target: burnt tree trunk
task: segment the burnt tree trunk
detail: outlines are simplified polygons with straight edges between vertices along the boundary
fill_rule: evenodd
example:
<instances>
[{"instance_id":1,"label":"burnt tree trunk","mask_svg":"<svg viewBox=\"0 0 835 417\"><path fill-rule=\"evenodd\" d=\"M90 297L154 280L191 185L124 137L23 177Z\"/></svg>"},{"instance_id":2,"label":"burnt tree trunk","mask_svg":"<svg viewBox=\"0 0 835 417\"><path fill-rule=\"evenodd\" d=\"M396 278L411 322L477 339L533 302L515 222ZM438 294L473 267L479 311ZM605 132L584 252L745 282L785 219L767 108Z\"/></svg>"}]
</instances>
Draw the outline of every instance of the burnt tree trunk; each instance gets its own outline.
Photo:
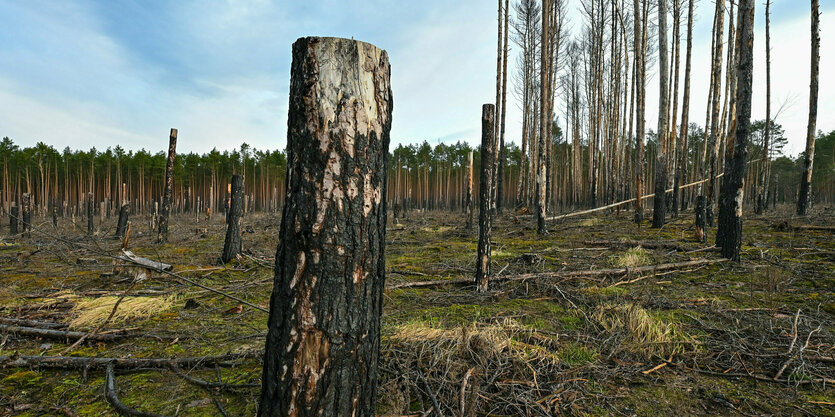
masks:
<instances>
[{"instance_id":1,"label":"burnt tree trunk","mask_svg":"<svg viewBox=\"0 0 835 417\"><path fill-rule=\"evenodd\" d=\"M94 196L92 192L88 192L87 199L86 209L87 215L87 235L92 236L94 232Z\"/></svg>"},{"instance_id":2,"label":"burnt tree trunk","mask_svg":"<svg viewBox=\"0 0 835 417\"><path fill-rule=\"evenodd\" d=\"M25 192L22 196L22 230L23 234L27 237L31 237L31 220L32 216L31 209L31 194Z\"/></svg>"},{"instance_id":3,"label":"burnt tree trunk","mask_svg":"<svg viewBox=\"0 0 835 417\"><path fill-rule=\"evenodd\" d=\"M178 130L173 128L170 130L169 147L165 175L164 190L158 228L158 236L157 241L163 243L168 241L169 221L170 210L171 212L174 168L176 153L176 147Z\"/></svg>"},{"instance_id":4,"label":"burnt tree trunk","mask_svg":"<svg viewBox=\"0 0 835 417\"><path fill-rule=\"evenodd\" d=\"M771 0L766 0L765 18L766 20L765 28L766 44L766 119L763 137L763 143L761 161L760 179L757 190L755 213L762 214L767 208L768 182L769 148L769 142L771 134L771 80L770 39L770 8Z\"/></svg>"},{"instance_id":5,"label":"burnt tree trunk","mask_svg":"<svg viewBox=\"0 0 835 417\"><path fill-rule=\"evenodd\" d=\"M804 171L802 175L800 188L798 196L797 211L797 215L806 215L811 198L811 184L812 180L817 116L819 66L820 56L819 7L818 0L811 0L811 59L809 111L807 129L807 138L804 162Z\"/></svg>"},{"instance_id":6,"label":"burnt tree trunk","mask_svg":"<svg viewBox=\"0 0 835 417\"><path fill-rule=\"evenodd\" d=\"M18 206L13 203L11 204L9 218L10 230L10 234L14 236L19 233L19 227L18 229L20 215Z\"/></svg>"},{"instance_id":7,"label":"burnt tree trunk","mask_svg":"<svg viewBox=\"0 0 835 417\"><path fill-rule=\"evenodd\" d=\"M679 160L677 166L674 182L674 189L673 193L676 206L675 210L686 210L688 200L685 196L680 188L681 181L686 181L688 173L689 153L688 141L689 139L689 126L690 88L690 80L692 64L693 11L694 5L694 0L688 0L688 7L687 34L687 42L684 87L684 95L682 105L682 116L680 129L679 152Z\"/></svg>"},{"instance_id":8,"label":"burnt tree trunk","mask_svg":"<svg viewBox=\"0 0 835 417\"><path fill-rule=\"evenodd\" d=\"M737 106L736 129L731 160L728 165L729 170L725 174L723 178L721 198L723 202L720 206L719 233L722 253L724 257L739 262L742 239L742 211L744 196L744 181L746 170L750 128L753 63L753 52L754 0L740 0L738 8L739 27L736 52L737 72Z\"/></svg>"},{"instance_id":9,"label":"burnt tree trunk","mask_svg":"<svg viewBox=\"0 0 835 417\"><path fill-rule=\"evenodd\" d=\"M473 190L473 152L469 150L468 157L468 167L466 173L466 188L465 207L466 217L465 230L470 231L473 227L473 200L472 196Z\"/></svg>"},{"instance_id":10,"label":"burnt tree trunk","mask_svg":"<svg viewBox=\"0 0 835 417\"><path fill-rule=\"evenodd\" d=\"M128 222L130 205L128 204L123 204L120 209L115 236L115 237L119 238L124 237Z\"/></svg>"},{"instance_id":11,"label":"burnt tree trunk","mask_svg":"<svg viewBox=\"0 0 835 417\"><path fill-rule=\"evenodd\" d=\"M696 198L695 215L695 228L696 240L702 243L706 243L706 226L707 228L706 219L706 196L701 195Z\"/></svg>"},{"instance_id":12,"label":"burnt tree trunk","mask_svg":"<svg viewBox=\"0 0 835 417\"><path fill-rule=\"evenodd\" d=\"M659 96L658 137L658 144L655 171L655 187L652 227L659 228L664 226L666 218L666 200L667 172L667 155L668 149L667 144L668 84L667 25L667 9L666 0L658 0L658 7L659 59L660 67L659 72L660 92Z\"/></svg>"},{"instance_id":13,"label":"burnt tree trunk","mask_svg":"<svg viewBox=\"0 0 835 417\"><path fill-rule=\"evenodd\" d=\"M491 104L484 104L482 110L481 170L479 188L479 232L476 267L475 282L479 291L487 291L490 271L491 246L490 239L492 218L491 213L491 192L493 177L492 173L495 151L495 141L493 124L495 115L495 107Z\"/></svg>"},{"instance_id":14,"label":"burnt tree trunk","mask_svg":"<svg viewBox=\"0 0 835 417\"><path fill-rule=\"evenodd\" d=\"M231 187L231 197L230 208L227 212L226 219L227 228L226 232L225 241L221 257L222 263L227 263L238 256L241 252L242 246L240 220L243 214L243 196L244 192L243 177L237 174L232 176Z\"/></svg>"},{"instance_id":15,"label":"burnt tree trunk","mask_svg":"<svg viewBox=\"0 0 835 417\"><path fill-rule=\"evenodd\" d=\"M548 82L548 75L550 59L548 49L550 19L549 14L550 0L542 0L542 25L541 36L540 95L540 116L539 137L537 153L536 180L536 200L537 234L542 235L547 234L546 220L546 212L547 208L546 201L546 181L547 169L546 165L547 147L549 142L547 126L551 123L550 115L546 114L548 107L548 96L550 89Z\"/></svg>"},{"instance_id":16,"label":"burnt tree trunk","mask_svg":"<svg viewBox=\"0 0 835 417\"><path fill-rule=\"evenodd\" d=\"M392 108L389 59L386 52L370 44L349 39L306 37L293 44L287 142L287 188L276 256L274 287L272 292L258 416L374 416L380 336L380 320L385 279L386 179Z\"/></svg>"}]
</instances>

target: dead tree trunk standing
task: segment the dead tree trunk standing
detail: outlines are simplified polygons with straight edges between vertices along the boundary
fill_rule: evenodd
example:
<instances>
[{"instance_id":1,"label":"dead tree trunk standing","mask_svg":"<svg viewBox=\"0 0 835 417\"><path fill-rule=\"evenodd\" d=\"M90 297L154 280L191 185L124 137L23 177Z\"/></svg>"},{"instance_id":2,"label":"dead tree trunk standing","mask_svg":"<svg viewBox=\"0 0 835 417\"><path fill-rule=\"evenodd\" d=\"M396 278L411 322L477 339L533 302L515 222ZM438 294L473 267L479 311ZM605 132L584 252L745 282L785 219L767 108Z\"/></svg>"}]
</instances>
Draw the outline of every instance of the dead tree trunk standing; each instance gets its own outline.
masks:
<instances>
[{"instance_id":1,"label":"dead tree trunk standing","mask_svg":"<svg viewBox=\"0 0 835 417\"><path fill-rule=\"evenodd\" d=\"M758 187L755 210L757 214L763 213L767 208L768 182L769 146L771 130L771 83L770 70L771 66L770 57L770 8L771 0L766 0L765 18L766 20L765 30L766 42L766 119L763 138L763 145L761 163L760 179Z\"/></svg>"},{"instance_id":2,"label":"dead tree trunk standing","mask_svg":"<svg viewBox=\"0 0 835 417\"><path fill-rule=\"evenodd\" d=\"M374 416L380 336L380 321L385 275L386 179L392 105L388 53L368 43L336 38L307 37L298 39L293 46L287 144L287 189L276 257L275 276L264 361L258 416Z\"/></svg>"},{"instance_id":3,"label":"dead tree trunk standing","mask_svg":"<svg viewBox=\"0 0 835 417\"><path fill-rule=\"evenodd\" d=\"M658 142L655 172L655 190L652 227L659 228L664 226L666 214L666 202L667 164L666 160L667 146L668 84L667 24L667 9L666 0L658 0L659 64L660 62L659 74L660 86L658 120Z\"/></svg>"},{"instance_id":4,"label":"dead tree trunk standing","mask_svg":"<svg viewBox=\"0 0 835 417\"><path fill-rule=\"evenodd\" d=\"M732 157L728 166L729 170L725 174L722 180L721 208L719 226L720 230L722 255L726 258L739 262L742 239L742 215L744 195L744 181L746 169L750 128L753 69L753 45L754 37L753 33L755 5L753 0L739 0L738 12L739 26L736 52L737 76L736 122Z\"/></svg>"},{"instance_id":5,"label":"dead tree trunk standing","mask_svg":"<svg viewBox=\"0 0 835 417\"><path fill-rule=\"evenodd\" d=\"M227 263L236 258L240 254L242 249L240 219L243 214L243 196L244 192L243 177L237 174L232 176L231 185L231 197L230 208L227 212L226 219L227 226L224 246L222 252L221 259L223 263Z\"/></svg>"},{"instance_id":6,"label":"dead tree trunk standing","mask_svg":"<svg viewBox=\"0 0 835 417\"><path fill-rule=\"evenodd\" d=\"M31 207L31 193L24 193L22 196L22 230L23 234L27 237L31 237L31 222L32 218Z\"/></svg>"},{"instance_id":7,"label":"dead tree trunk standing","mask_svg":"<svg viewBox=\"0 0 835 417\"><path fill-rule=\"evenodd\" d=\"M58 211L57 202L53 202L52 209L52 223L54 228L57 228L58 224Z\"/></svg>"},{"instance_id":8,"label":"dead tree trunk standing","mask_svg":"<svg viewBox=\"0 0 835 417\"><path fill-rule=\"evenodd\" d=\"M548 142L547 137L548 131L547 127L550 122L547 112L548 106L548 95L550 91L548 84L548 69L550 60L548 52L548 47L550 19L550 0L542 0L542 15L540 75L540 113L539 136L537 154L536 179L536 196L537 234L542 235L547 234L546 219L546 196L547 186L546 182L547 168L546 163L547 151L546 147Z\"/></svg>"},{"instance_id":9,"label":"dead tree trunk standing","mask_svg":"<svg viewBox=\"0 0 835 417\"><path fill-rule=\"evenodd\" d=\"M497 62L496 85L496 95L494 121L494 131L493 135L494 139L498 140L500 127L500 121L499 116L501 109L501 100L502 62L503 30L506 30L503 28L502 9L503 9L502 0L498 0L498 7L497 20L498 24L497 37ZM497 149L493 156L494 160L491 165L493 169L492 175L493 177L490 202L491 204L491 210L496 211L497 207L497 196L498 192L497 188L498 168L499 164L498 159L500 153Z\"/></svg>"},{"instance_id":10,"label":"dead tree trunk standing","mask_svg":"<svg viewBox=\"0 0 835 417\"><path fill-rule=\"evenodd\" d=\"M19 217L20 215L18 206L14 203L11 203L9 214L10 234L13 236L19 234L19 227L18 229L19 221Z\"/></svg>"},{"instance_id":11,"label":"dead tree trunk standing","mask_svg":"<svg viewBox=\"0 0 835 417\"><path fill-rule=\"evenodd\" d=\"M491 104L484 104L482 110L481 170L479 188L479 232L476 267L475 282L479 291L483 292L487 291L490 272L491 249L490 238L492 220L490 198L493 178L492 174L495 149L494 127L495 107Z\"/></svg>"},{"instance_id":12,"label":"dead tree trunk standing","mask_svg":"<svg viewBox=\"0 0 835 417\"><path fill-rule=\"evenodd\" d=\"M809 111L807 129L807 138L804 162L804 171L801 178L801 183L798 197L797 210L797 215L806 215L811 199L811 185L812 179L815 144L816 127L818 96L819 84L818 86L820 53L819 8L818 0L811 0L811 61Z\"/></svg>"},{"instance_id":13,"label":"dead tree trunk standing","mask_svg":"<svg viewBox=\"0 0 835 417\"><path fill-rule=\"evenodd\" d=\"M117 223L117 229L116 227L115 237L119 238L124 237L128 222L130 205L126 203L121 206Z\"/></svg>"},{"instance_id":14,"label":"dead tree trunk standing","mask_svg":"<svg viewBox=\"0 0 835 417\"><path fill-rule=\"evenodd\" d=\"M505 0L504 13L503 51L502 66L502 81L501 104L501 114L499 134L498 163L496 207L498 212L502 212L504 195L504 186L506 173L505 148L505 131L506 115L507 93L507 71L508 49L509 15L509 0Z\"/></svg>"},{"instance_id":15,"label":"dead tree trunk standing","mask_svg":"<svg viewBox=\"0 0 835 417\"><path fill-rule=\"evenodd\" d=\"M158 235L157 239L158 243L164 243L168 241L169 222L169 218L172 202L172 194L174 178L174 167L176 155L177 129L173 128L170 130L169 147L165 175L164 191L162 201L161 214L160 212Z\"/></svg>"},{"instance_id":16,"label":"dead tree trunk standing","mask_svg":"<svg viewBox=\"0 0 835 417\"><path fill-rule=\"evenodd\" d=\"M712 95L711 112L711 125L707 134L710 137L706 144L705 151L710 150L709 159L708 184L703 194L706 199L705 206L705 218L708 225L713 226L713 206L714 202L717 161L719 134L720 129L719 118L721 91L721 74L724 24L725 0L717 0L716 5L715 26L713 58L711 74Z\"/></svg>"},{"instance_id":17,"label":"dead tree trunk standing","mask_svg":"<svg viewBox=\"0 0 835 417\"><path fill-rule=\"evenodd\" d=\"M94 232L94 196L92 192L88 192L87 199L86 207L87 219L87 235L92 236Z\"/></svg>"},{"instance_id":18,"label":"dead tree trunk standing","mask_svg":"<svg viewBox=\"0 0 835 417\"><path fill-rule=\"evenodd\" d=\"M635 194L636 198L635 205L634 222L640 224L643 220L643 204L642 200L643 190L644 141L645 123L645 74L646 46L644 34L646 30L641 5L638 0L634 0L633 4L634 10L634 36L636 75L635 87L636 89L636 130L637 150L634 163L635 175ZM647 8L644 0L643 5L643 9Z\"/></svg>"},{"instance_id":19,"label":"dead tree trunk standing","mask_svg":"<svg viewBox=\"0 0 835 417\"><path fill-rule=\"evenodd\" d=\"M694 0L688 0L687 40L684 87L684 94L682 104L682 109L679 146L679 156L674 183L674 204L678 205L682 211L686 210L688 200L680 189L680 185L681 181L686 181L688 174L689 150L688 142L689 138L689 125L690 87L692 48L692 36L693 14Z\"/></svg>"},{"instance_id":20,"label":"dead tree trunk standing","mask_svg":"<svg viewBox=\"0 0 835 417\"><path fill-rule=\"evenodd\" d=\"M472 230L473 226L473 200L472 196L473 188L473 151L469 151L468 156L468 168L466 172L466 188L465 207L466 217L465 230Z\"/></svg>"}]
</instances>

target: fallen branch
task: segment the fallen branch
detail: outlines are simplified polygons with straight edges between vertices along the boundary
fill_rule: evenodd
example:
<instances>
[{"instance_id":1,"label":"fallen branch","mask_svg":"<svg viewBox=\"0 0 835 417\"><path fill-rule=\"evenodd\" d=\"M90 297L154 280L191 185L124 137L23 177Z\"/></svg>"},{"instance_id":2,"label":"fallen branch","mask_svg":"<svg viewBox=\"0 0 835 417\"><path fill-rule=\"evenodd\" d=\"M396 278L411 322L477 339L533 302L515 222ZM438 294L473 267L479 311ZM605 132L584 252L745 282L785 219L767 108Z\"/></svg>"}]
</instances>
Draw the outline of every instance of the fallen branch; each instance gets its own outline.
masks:
<instances>
[{"instance_id":1,"label":"fallen branch","mask_svg":"<svg viewBox=\"0 0 835 417\"><path fill-rule=\"evenodd\" d=\"M638 246L650 249L672 249L683 252L688 249L672 241L655 241L617 240L601 240L599 241L590 241L585 243L589 245L617 247L633 247Z\"/></svg>"},{"instance_id":2,"label":"fallen branch","mask_svg":"<svg viewBox=\"0 0 835 417\"><path fill-rule=\"evenodd\" d=\"M708 265L728 261L724 259L698 259L689 261L653 265L634 268L621 268L556 272L533 273L490 278L491 283L529 280L534 279L551 279L584 278L607 276L624 275L635 273L656 272L680 269L695 266ZM387 286L387 290L406 288L420 288L449 285L457 286L474 285L473 278L462 278L458 279L406 282Z\"/></svg>"},{"instance_id":3,"label":"fallen branch","mask_svg":"<svg viewBox=\"0 0 835 417\"><path fill-rule=\"evenodd\" d=\"M36 320L9 318L0 317L0 323L18 326L35 327L41 328L54 329L66 328L68 326L66 324L41 321Z\"/></svg>"},{"instance_id":4,"label":"fallen branch","mask_svg":"<svg viewBox=\"0 0 835 417\"><path fill-rule=\"evenodd\" d=\"M84 332L70 331L20 326L0 324L0 331L28 336L32 336L44 338L57 339L71 339L76 340L85 339L97 341L113 341L130 336L126 334L93 334Z\"/></svg>"},{"instance_id":5,"label":"fallen branch","mask_svg":"<svg viewBox=\"0 0 835 417\"><path fill-rule=\"evenodd\" d=\"M134 417L165 417L157 414L141 412L130 408L123 404L119 399L115 389L115 377L114 366L111 364L107 364L106 369L105 396L108 403L115 408L118 413L123 416Z\"/></svg>"},{"instance_id":6,"label":"fallen branch","mask_svg":"<svg viewBox=\"0 0 835 417\"><path fill-rule=\"evenodd\" d=\"M152 270L165 271L171 271L174 267L171 265L160 262L157 262L149 259L137 256L128 250L123 250L122 254L118 259L141 266Z\"/></svg>"},{"instance_id":7,"label":"fallen branch","mask_svg":"<svg viewBox=\"0 0 835 417\"><path fill-rule=\"evenodd\" d=\"M100 369L110 365L120 369L155 368L168 368L172 366L194 368L192 367L229 366L233 365L230 361L259 357L263 356L263 351L250 351L245 353L216 356L177 358L168 359L162 358L126 358L104 357L70 357L48 356L0 356L0 368L13 367L30 367L68 369Z\"/></svg>"}]
</instances>

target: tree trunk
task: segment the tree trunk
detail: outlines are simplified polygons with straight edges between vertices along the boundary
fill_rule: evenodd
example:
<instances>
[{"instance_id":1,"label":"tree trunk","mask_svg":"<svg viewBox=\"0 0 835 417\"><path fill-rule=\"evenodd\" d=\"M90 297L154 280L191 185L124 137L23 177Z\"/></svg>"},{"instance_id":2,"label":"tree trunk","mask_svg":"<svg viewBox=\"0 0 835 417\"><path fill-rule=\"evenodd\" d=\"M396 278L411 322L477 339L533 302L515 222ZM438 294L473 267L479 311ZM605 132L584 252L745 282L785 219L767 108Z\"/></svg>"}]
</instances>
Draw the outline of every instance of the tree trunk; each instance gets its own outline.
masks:
<instances>
[{"instance_id":1,"label":"tree trunk","mask_svg":"<svg viewBox=\"0 0 835 417\"><path fill-rule=\"evenodd\" d=\"M706 211L705 207L706 203L706 197L702 195L697 197L695 211L695 232L697 241L702 243L706 243Z\"/></svg>"},{"instance_id":2,"label":"tree trunk","mask_svg":"<svg viewBox=\"0 0 835 417\"><path fill-rule=\"evenodd\" d=\"M94 232L94 197L93 192L88 192L86 208L87 214L87 235L92 236Z\"/></svg>"},{"instance_id":3,"label":"tree trunk","mask_svg":"<svg viewBox=\"0 0 835 417\"><path fill-rule=\"evenodd\" d=\"M129 218L129 213L130 205L126 203L121 206L117 223L117 229L116 227L115 237L119 238L124 237L128 222Z\"/></svg>"},{"instance_id":4,"label":"tree trunk","mask_svg":"<svg viewBox=\"0 0 835 417\"><path fill-rule=\"evenodd\" d=\"M492 182L493 178L492 174L495 149L495 140L493 127L495 114L495 107L491 104L484 104L482 110L481 170L479 188L479 232L476 267L475 282L479 291L487 291L490 272L491 246L490 240L492 216L490 203Z\"/></svg>"},{"instance_id":5,"label":"tree trunk","mask_svg":"<svg viewBox=\"0 0 835 417\"><path fill-rule=\"evenodd\" d=\"M644 37L645 29L639 0L634 0L633 4L634 10L634 35L636 75L636 130L637 150L634 163L635 175L635 194L636 198L635 205L634 222L640 224L643 220L643 205L642 201L643 189L644 141L645 125L645 74L646 46ZM646 8L645 0L642 7Z\"/></svg>"},{"instance_id":6,"label":"tree trunk","mask_svg":"<svg viewBox=\"0 0 835 417\"><path fill-rule=\"evenodd\" d=\"M241 252L242 245L241 238L240 218L243 214L243 196L244 192L243 177L237 174L232 176L231 185L231 197L230 208L227 212L226 219L227 226L224 246L222 252L221 259L223 263L227 263L236 258Z\"/></svg>"},{"instance_id":7,"label":"tree trunk","mask_svg":"<svg viewBox=\"0 0 835 417\"><path fill-rule=\"evenodd\" d=\"M712 71L711 82L713 87L713 91L711 109L711 126L709 130L709 140L706 146L710 149L709 162L708 179L709 179L706 191L706 202L705 207L707 224L713 227L713 205L715 193L715 185L717 172L720 125L719 118L721 91L721 74L723 42L725 0L718 0L716 3L716 27L714 56L712 66Z\"/></svg>"},{"instance_id":8,"label":"tree trunk","mask_svg":"<svg viewBox=\"0 0 835 417\"><path fill-rule=\"evenodd\" d=\"M542 17L540 78L540 121L536 168L536 196L537 234L542 235L547 234L546 219L546 180L547 170L546 161L547 153L546 149L549 119L547 112L548 106L548 95L550 91L548 84L548 69L550 61L547 44L549 39L550 5L550 0L542 0Z\"/></svg>"},{"instance_id":9,"label":"tree trunk","mask_svg":"<svg viewBox=\"0 0 835 417\"><path fill-rule=\"evenodd\" d=\"M503 51L502 68L501 116L500 122L499 137L498 163L496 206L498 212L501 212L503 208L504 190L504 186L506 173L505 148L505 132L506 114L507 92L507 70L509 19L509 0L505 0L504 13Z\"/></svg>"},{"instance_id":10,"label":"tree trunk","mask_svg":"<svg viewBox=\"0 0 835 417\"><path fill-rule=\"evenodd\" d=\"M276 255L275 276L264 361L258 416L374 416L380 336L380 323L385 277L386 181L392 105L388 54L371 44L347 39L308 37L297 40L293 45L288 126L286 195Z\"/></svg>"},{"instance_id":11,"label":"tree trunk","mask_svg":"<svg viewBox=\"0 0 835 417\"><path fill-rule=\"evenodd\" d=\"M168 241L169 217L171 209L175 158L176 157L177 129L173 128L170 130L169 147L165 175L164 191L162 200L162 204L159 222L158 236L157 241L163 243Z\"/></svg>"},{"instance_id":12,"label":"tree trunk","mask_svg":"<svg viewBox=\"0 0 835 417\"><path fill-rule=\"evenodd\" d=\"M468 151L468 167L466 173L466 186L465 209L466 217L465 230L470 231L473 227L473 200L472 196L473 190L473 151Z\"/></svg>"},{"instance_id":13,"label":"tree trunk","mask_svg":"<svg viewBox=\"0 0 835 417\"><path fill-rule=\"evenodd\" d=\"M797 205L797 215L806 215L811 201L811 184L812 180L816 129L818 94L818 87L820 52L819 14L819 7L818 0L811 0L811 57L809 111L807 129L807 138L804 162L804 171L802 175Z\"/></svg>"},{"instance_id":14,"label":"tree trunk","mask_svg":"<svg viewBox=\"0 0 835 417\"><path fill-rule=\"evenodd\" d=\"M769 146L771 131L771 83L770 40L770 8L771 0L766 0L765 18L766 20L765 30L766 42L766 123L763 138L763 144L761 162L760 181L758 187L755 210L757 214L763 213L767 208L768 176L769 152Z\"/></svg>"},{"instance_id":15,"label":"tree trunk","mask_svg":"<svg viewBox=\"0 0 835 417\"><path fill-rule=\"evenodd\" d=\"M24 193L22 196L22 226L23 232L26 237L31 237L31 228L32 214L31 193Z\"/></svg>"},{"instance_id":16,"label":"tree trunk","mask_svg":"<svg viewBox=\"0 0 835 417\"><path fill-rule=\"evenodd\" d=\"M750 129L753 63L753 41L754 11L755 7L754 0L740 0L738 8L739 29L736 52L737 70L736 129L734 137L732 157L728 166L729 170L725 174L723 179L721 199L722 199L719 228L725 230L720 230L722 254L724 257L739 262L742 239L742 211L744 196L744 180L746 169Z\"/></svg>"},{"instance_id":17,"label":"tree trunk","mask_svg":"<svg viewBox=\"0 0 835 417\"><path fill-rule=\"evenodd\" d=\"M659 74L660 86L658 120L657 132L658 132L657 154L655 172L655 190L652 227L657 228L663 227L665 223L666 207L667 161L667 130L668 98L667 91L669 87L668 70L667 35L667 11L666 0L658 0L659 36L659 57L660 65Z\"/></svg>"},{"instance_id":18,"label":"tree trunk","mask_svg":"<svg viewBox=\"0 0 835 417\"><path fill-rule=\"evenodd\" d=\"M694 0L688 0L687 40L684 87L684 94L682 102L682 111L680 132L679 139L679 156L674 183L674 194L676 202L680 201L679 206L681 210L686 210L688 200L685 198L680 189L680 182L686 181L688 173L689 153L689 148L688 144L689 136L689 125L690 87L692 48L692 36L693 14Z\"/></svg>"},{"instance_id":19,"label":"tree trunk","mask_svg":"<svg viewBox=\"0 0 835 417\"><path fill-rule=\"evenodd\" d=\"M9 212L10 229L10 233L13 237L19 233L19 227L18 229L20 215L18 206L11 202L11 206Z\"/></svg>"}]
</instances>

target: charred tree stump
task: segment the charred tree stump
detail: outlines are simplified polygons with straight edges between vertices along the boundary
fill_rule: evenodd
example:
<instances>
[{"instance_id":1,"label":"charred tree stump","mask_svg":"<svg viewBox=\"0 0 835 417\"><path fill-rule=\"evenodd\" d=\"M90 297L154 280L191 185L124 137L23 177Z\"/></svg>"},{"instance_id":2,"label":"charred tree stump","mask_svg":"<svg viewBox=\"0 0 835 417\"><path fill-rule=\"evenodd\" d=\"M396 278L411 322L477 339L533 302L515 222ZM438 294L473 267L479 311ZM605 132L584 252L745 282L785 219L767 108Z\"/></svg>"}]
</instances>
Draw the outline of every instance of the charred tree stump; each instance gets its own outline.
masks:
<instances>
[{"instance_id":1,"label":"charred tree stump","mask_svg":"<svg viewBox=\"0 0 835 417\"><path fill-rule=\"evenodd\" d=\"M231 197L230 208L227 213L226 218L227 227L224 246L221 257L222 263L227 263L236 258L240 254L242 249L240 219L243 214L243 194L244 192L243 177L237 174L232 176L231 187Z\"/></svg>"},{"instance_id":2,"label":"charred tree stump","mask_svg":"<svg viewBox=\"0 0 835 417\"><path fill-rule=\"evenodd\" d=\"M742 214L744 195L744 180L746 171L748 150L747 149L750 138L750 128L753 66L753 52L754 0L740 0L738 8L739 24L739 32L737 40L737 115L735 135L733 142L732 156L727 165L729 169L723 178L720 200L719 229L717 236L717 246L721 246L722 256L731 260L739 262L742 239Z\"/></svg>"},{"instance_id":3,"label":"charred tree stump","mask_svg":"<svg viewBox=\"0 0 835 417\"><path fill-rule=\"evenodd\" d=\"M87 235L92 236L94 232L94 197L92 192L88 192L86 208L87 216Z\"/></svg>"},{"instance_id":4,"label":"charred tree stump","mask_svg":"<svg viewBox=\"0 0 835 417\"><path fill-rule=\"evenodd\" d=\"M173 128L170 130L169 143L169 147L165 175L164 191L161 210L158 227L158 235L157 239L158 243L164 243L168 241L169 219L172 203L172 195L175 158L176 157L177 129Z\"/></svg>"},{"instance_id":5,"label":"charred tree stump","mask_svg":"<svg viewBox=\"0 0 835 417\"><path fill-rule=\"evenodd\" d=\"M473 200L472 196L473 190L473 152L469 150L468 157L468 168L466 172L466 180L465 213L466 215L465 230L468 231L472 230L473 226Z\"/></svg>"},{"instance_id":6,"label":"charred tree stump","mask_svg":"<svg viewBox=\"0 0 835 417\"><path fill-rule=\"evenodd\" d=\"M479 231L475 281L479 291L487 291L488 287L490 271L491 250L490 239L492 218L491 211L491 193L493 177L493 165L495 149L495 140L493 127L495 114L495 107L491 104L484 104L482 110L482 133L481 156L481 168L479 188Z\"/></svg>"},{"instance_id":7,"label":"charred tree stump","mask_svg":"<svg viewBox=\"0 0 835 417\"><path fill-rule=\"evenodd\" d=\"M52 207L51 216L52 214L52 221L53 227L57 229L58 225L58 214L59 210L58 206L58 202L53 200Z\"/></svg>"},{"instance_id":8,"label":"charred tree stump","mask_svg":"<svg viewBox=\"0 0 835 417\"><path fill-rule=\"evenodd\" d=\"M125 236L126 229L127 229L129 214L130 204L123 204L120 209L115 236L117 238L121 238Z\"/></svg>"},{"instance_id":9,"label":"charred tree stump","mask_svg":"<svg viewBox=\"0 0 835 417\"><path fill-rule=\"evenodd\" d=\"M706 226L707 228L706 219L706 196L698 196L697 199L695 209L695 228L696 240L702 243L706 243Z\"/></svg>"},{"instance_id":10,"label":"charred tree stump","mask_svg":"<svg viewBox=\"0 0 835 417\"><path fill-rule=\"evenodd\" d=\"M19 213L19 209L16 204L13 203L10 208L9 220L10 230L10 234L14 236L19 233L19 227L18 229L20 215Z\"/></svg>"},{"instance_id":11,"label":"charred tree stump","mask_svg":"<svg viewBox=\"0 0 835 417\"><path fill-rule=\"evenodd\" d=\"M374 416L380 337L380 322L385 278L386 182L392 106L388 53L370 44L347 39L308 37L297 40L293 45L287 146L288 168L286 197L279 236L258 416Z\"/></svg>"},{"instance_id":12,"label":"charred tree stump","mask_svg":"<svg viewBox=\"0 0 835 417\"><path fill-rule=\"evenodd\" d=\"M31 237L31 220L32 216L31 209L31 194L25 192L22 196L22 230L23 234L27 237Z\"/></svg>"}]
</instances>

